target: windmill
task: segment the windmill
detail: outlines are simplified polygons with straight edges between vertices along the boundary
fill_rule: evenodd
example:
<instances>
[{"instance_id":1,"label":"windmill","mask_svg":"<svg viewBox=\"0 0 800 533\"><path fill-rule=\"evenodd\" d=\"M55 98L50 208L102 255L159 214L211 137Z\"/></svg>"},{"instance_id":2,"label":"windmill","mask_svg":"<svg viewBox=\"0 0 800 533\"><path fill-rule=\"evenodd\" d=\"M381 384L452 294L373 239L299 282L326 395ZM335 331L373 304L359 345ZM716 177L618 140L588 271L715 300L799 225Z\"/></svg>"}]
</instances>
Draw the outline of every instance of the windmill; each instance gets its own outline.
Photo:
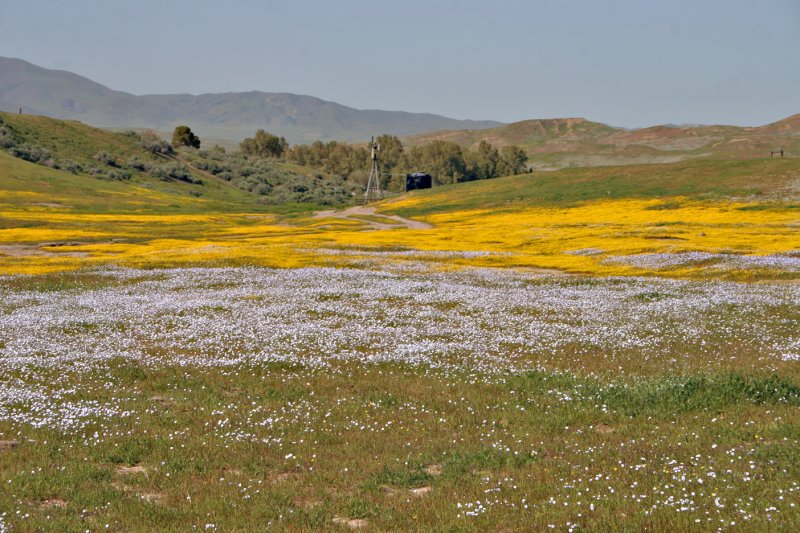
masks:
<instances>
[{"instance_id":1,"label":"windmill","mask_svg":"<svg viewBox=\"0 0 800 533\"><path fill-rule=\"evenodd\" d=\"M380 149L380 145L375 140L372 136L371 143L371 159L372 163L364 198L364 203L367 204L371 202L383 199L384 195L380 181L380 174L378 162L378 153Z\"/></svg>"}]
</instances>

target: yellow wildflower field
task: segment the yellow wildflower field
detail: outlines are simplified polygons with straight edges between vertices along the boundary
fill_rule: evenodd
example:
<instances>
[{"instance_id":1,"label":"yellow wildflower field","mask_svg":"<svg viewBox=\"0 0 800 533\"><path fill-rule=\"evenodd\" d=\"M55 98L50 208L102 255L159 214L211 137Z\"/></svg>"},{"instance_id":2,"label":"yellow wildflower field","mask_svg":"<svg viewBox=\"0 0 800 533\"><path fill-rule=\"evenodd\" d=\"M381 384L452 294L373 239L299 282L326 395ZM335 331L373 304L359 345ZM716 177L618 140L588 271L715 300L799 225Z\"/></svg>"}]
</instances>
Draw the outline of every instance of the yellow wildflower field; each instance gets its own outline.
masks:
<instances>
[{"instance_id":1,"label":"yellow wildflower field","mask_svg":"<svg viewBox=\"0 0 800 533\"><path fill-rule=\"evenodd\" d=\"M0 274L32 274L106 265L153 267L200 265L254 265L281 268L326 265L365 266L365 261L382 263L423 261L433 268L472 266L551 270L598 275L722 276L730 278L797 277L797 271L769 271L753 260L736 268L708 268L720 258L795 256L800 249L800 211L780 204L726 201L707 201L679 198L667 204L658 199L597 200L567 207L529 207L489 210L459 210L422 216L417 219L432 226L428 229L395 228L375 230L367 217L322 217L284 218L274 215L244 213L174 214L75 214L54 209L0 211L0 217L6 221L0 232ZM386 216L419 200L413 197L379 205L378 213ZM685 256L688 261L649 264L627 258Z\"/></svg>"}]
</instances>

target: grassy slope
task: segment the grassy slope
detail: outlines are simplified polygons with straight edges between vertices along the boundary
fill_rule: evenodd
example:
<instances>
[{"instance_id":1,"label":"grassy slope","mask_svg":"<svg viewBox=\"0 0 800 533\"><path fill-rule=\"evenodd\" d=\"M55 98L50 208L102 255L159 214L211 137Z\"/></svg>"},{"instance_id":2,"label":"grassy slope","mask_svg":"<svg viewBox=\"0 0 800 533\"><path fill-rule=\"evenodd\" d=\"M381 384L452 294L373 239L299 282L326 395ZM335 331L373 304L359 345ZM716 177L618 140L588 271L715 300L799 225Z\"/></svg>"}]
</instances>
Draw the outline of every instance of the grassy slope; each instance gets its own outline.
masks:
<instances>
[{"instance_id":1,"label":"grassy slope","mask_svg":"<svg viewBox=\"0 0 800 533\"><path fill-rule=\"evenodd\" d=\"M267 207L259 204L257 195L241 190L210 174L189 168L193 175L203 181L202 185L173 180L166 181L129 169L133 175L131 180L123 182L110 181L83 174L74 174L23 161L0 151L0 204L7 208L41 208L43 203L59 203L69 207L70 212L89 213L129 212L146 213L176 213L264 211L286 213L306 211L315 207L294 205ZM76 121L63 121L40 116L0 113L3 122L27 143L44 147L59 161L72 161L85 165L104 166L93 158L98 152L105 152L124 163L132 158L161 164L179 161L186 163L183 158L158 156L139 147L136 140L126 135L92 127ZM278 163L289 171L299 173L312 173L313 169Z\"/></svg>"},{"instance_id":2,"label":"grassy slope","mask_svg":"<svg viewBox=\"0 0 800 533\"><path fill-rule=\"evenodd\" d=\"M143 159L152 159L151 154L138 147L123 134L111 132L89 126L77 121L59 120L43 116L0 113L2 120L29 143L43 146L62 159L69 159L79 162L97 163L91 158L94 154L104 151L122 160L132 157L139 157Z\"/></svg>"},{"instance_id":3,"label":"grassy slope","mask_svg":"<svg viewBox=\"0 0 800 533\"><path fill-rule=\"evenodd\" d=\"M136 171L130 181L116 182L85 175L56 170L17 159L5 153L0 153L1 190L4 197L3 204L29 208L33 203L61 203L74 208L76 212L193 212L210 210L255 209L254 195L232 187L222 180L210 180L203 176L203 186L177 181L164 181ZM123 162L134 157L144 161L169 162L138 147L135 140L125 135L91 127L75 121L62 121L39 116L0 113L2 120L28 143L44 147L58 160L69 160L84 164L102 165L93 159L95 153L104 152ZM21 192L32 193L28 202ZM196 199L190 193L202 195Z\"/></svg>"},{"instance_id":4,"label":"grassy slope","mask_svg":"<svg viewBox=\"0 0 800 533\"><path fill-rule=\"evenodd\" d=\"M452 211L482 209L514 210L518 208L539 206L566 207L592 200L633 198L643 199L683 197L702 199L742 199L797 201L800 181L800 171L796 161L789 159L775 160L721 161L698 161L668 164L638 165L615 167L598 167L529 174L460 184L413 192L404 198L414 198L416 202L402 203L396 209L389 200L383 208L403 216L421 216Z\"/></svg>"},{"instance_id":5,"label":"grassy slope","mask_svg":"<svg viewBox=\"0 0 800 533\"><path fill-rule=\"evenodd\" d=\"M40 210L44 208L60 208L73 213L117 213L126 212L149 213L194 213L204 211L255 210L259 209L250 194L222 184L206 182L202 186L179 182L166 182L140 174L125 182L109 181L48 168L15 158L5 153L0 153L0 206L5 209ZM190 196L188 191L198 191L202 193L200 199Z\"/></svg>"}]
</instances>

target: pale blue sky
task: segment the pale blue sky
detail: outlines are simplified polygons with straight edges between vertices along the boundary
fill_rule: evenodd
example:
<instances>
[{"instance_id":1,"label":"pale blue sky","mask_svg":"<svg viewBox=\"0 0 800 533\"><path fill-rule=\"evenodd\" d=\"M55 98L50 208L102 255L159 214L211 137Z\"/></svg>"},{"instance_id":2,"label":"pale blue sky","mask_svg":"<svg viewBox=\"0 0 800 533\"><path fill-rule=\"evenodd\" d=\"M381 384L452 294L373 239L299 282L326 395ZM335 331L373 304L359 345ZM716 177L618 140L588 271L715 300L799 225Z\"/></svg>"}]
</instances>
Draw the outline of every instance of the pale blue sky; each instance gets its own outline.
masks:
<instances>
[{"instance_id":1,"label":"pale blue sky","mask_svg":"<svg viewBox=\"0 0 800 533\"><path fill-rule=\"evenodd\" d=\"M510 121L533 118L579 116L616 125L633 127L663 123L727 123L756 126L800 112L800 0L412 0L394 1L326 0L268 1L244 0L0 0L0 55L20 58L45 67L70 70L111 87L137 94L183 92L194 93L258 90L308 94L354 107L437 113L458 118Z\"/></svg>"}]
</instances>

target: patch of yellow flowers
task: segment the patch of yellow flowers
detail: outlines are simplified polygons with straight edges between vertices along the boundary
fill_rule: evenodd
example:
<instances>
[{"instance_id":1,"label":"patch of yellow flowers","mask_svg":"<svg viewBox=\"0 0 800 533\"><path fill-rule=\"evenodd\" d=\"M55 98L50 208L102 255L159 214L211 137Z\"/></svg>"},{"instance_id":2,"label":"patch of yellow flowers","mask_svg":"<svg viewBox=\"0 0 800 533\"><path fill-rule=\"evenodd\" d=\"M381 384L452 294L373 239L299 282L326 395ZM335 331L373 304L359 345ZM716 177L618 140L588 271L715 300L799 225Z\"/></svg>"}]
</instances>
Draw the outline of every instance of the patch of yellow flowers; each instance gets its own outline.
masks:
<instances>
[{"instance_id":1,"label":"patch of yellow flowers","mask_svg":"<svg viewBox=\"0 0 800 533\"><path fill-rule=\"evenodd\" d=\"M0 274L36 274L110 264L148 268L200 265L254 265L279 268L364 265L363 258L389 263L404 260L392 250L417 250L423 252L491 252L486 254L425 255L433 268L472 266L553 270L598 275L647 275L655 272L606 260L611 257L648 253L708 252L759 255L800 251L800 212L780 205L679 200L663 208L664 200L597 200L569 208L533 207L504 210L455 211L422 218L435 227L422 230L405 229L373 230L366 220L310 217L289 222L270 215L236 214L174 215L93 215L51 211L0 211L0 218L10 222L0 227ZM710 275L701 266L676 268L657 274L681 277ZM75 240L85 244L50 247L41 244ZM412 198L384 206L380 211L389 213ZM740 278L757 277L764 273L739 273ZM341 249L350 250L347 254L335 253ZM373 251L390 251L378 255Z\"/></svg>"}]
</instances>

